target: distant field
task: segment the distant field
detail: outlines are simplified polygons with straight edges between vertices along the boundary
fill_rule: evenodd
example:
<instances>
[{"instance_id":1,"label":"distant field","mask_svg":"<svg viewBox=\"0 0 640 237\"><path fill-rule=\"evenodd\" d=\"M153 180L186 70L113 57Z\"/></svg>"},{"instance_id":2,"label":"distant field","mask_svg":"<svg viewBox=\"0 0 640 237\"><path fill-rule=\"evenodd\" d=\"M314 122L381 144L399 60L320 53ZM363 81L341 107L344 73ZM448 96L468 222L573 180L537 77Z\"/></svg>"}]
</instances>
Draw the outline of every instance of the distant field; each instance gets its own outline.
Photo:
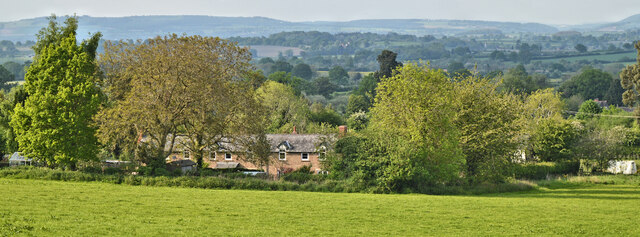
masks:
<instances>
[{"instance_id":1,"label":"distant field","mask_svg":"<svg viewBox=\"0 0 640 237\"><path fill-rule=\"evenodd\" d=\"M530 235L540 236L561 235L601 236L605 235L622 236L637 236L639 229L637 223L640 210L640 185L598 185L508 194L473 196L386 195L263 191L215 190L117 185L112 184L0 179L0 235L55 236L91 236L102 235L115 236L130 235L161 236L184 235L194 236L225 235L256 236L336 236L372 235L395 236L425 236Z\"/></svg>"},{"instance_id":2,"label":"distant field","mask_svg":"<svg viewBox=\"0 0 640 237\"><path fill-rule=\"evenodd\" d=\"M562 60L568 61L573 62L571 61L588 60L599 60L613 62L618 61L622 59L626 59L625 62L635 62L637 56L637 52L628 52L626 53L609 54L601 55L580 56L570 57L558 58L538 60L533 60L531 61L552 62L558 62Z\"/></svg>"},{"instance_id":3,"label":"distant field","mask_svg":"<svg viewBox=\"0 0 640 237\"><path fill-rule=\"evenodd\" d=\"M256 56L259 57L278 57L280 52L281 53L286 56L286 52L290 49L293 54L293 56L300 56L300 52L304 51L303 50L299 48L293 47L275 46L265 45L253 45L251 46L247 46L249 47L256 50L258 55Z\"/></svg>"},{"instance_id":4,"label":"distant field","mask_svg":"<svg viewBox=\"0 0 640 237\"><path fill-rule=\"evenodd\" d=\"M373 72L364 71L360 72L350 71L352 72L348 72L349 76L352 77L357 73L360 73L363 77ZM329 75L329 71L316 71L317 75L318 76L323 77L328 77Z\"/></svg>"}]
</instances>

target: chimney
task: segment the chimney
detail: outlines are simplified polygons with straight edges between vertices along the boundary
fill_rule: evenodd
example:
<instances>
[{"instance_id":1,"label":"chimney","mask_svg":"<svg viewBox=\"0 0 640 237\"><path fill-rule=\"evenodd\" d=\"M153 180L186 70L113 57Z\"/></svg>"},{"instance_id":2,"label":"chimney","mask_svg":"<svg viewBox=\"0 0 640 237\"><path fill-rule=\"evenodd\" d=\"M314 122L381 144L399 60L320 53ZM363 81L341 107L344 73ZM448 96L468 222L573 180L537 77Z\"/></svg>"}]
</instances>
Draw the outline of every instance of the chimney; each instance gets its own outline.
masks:
<instances>
[{"instance_id":1,"label":"chimney","mask_svg":"<svg viewBox=\"0 0 640 237\"><path fill-rule=\"evenodd\" d=\"M342 125L337 128L339 128L338 137L343 137L347 135L347 127L348 126Z\"/></svg>"},{"instance_id":2,"label":"chimney","mask_svg":"<svg viewBox=\"0 0 640 237\"><path fill-rule=\"evenodd\" d=\"M291 134L297 134L296 127L294 124L293 129L293 130Z\"/></svg>"}]
</instances>

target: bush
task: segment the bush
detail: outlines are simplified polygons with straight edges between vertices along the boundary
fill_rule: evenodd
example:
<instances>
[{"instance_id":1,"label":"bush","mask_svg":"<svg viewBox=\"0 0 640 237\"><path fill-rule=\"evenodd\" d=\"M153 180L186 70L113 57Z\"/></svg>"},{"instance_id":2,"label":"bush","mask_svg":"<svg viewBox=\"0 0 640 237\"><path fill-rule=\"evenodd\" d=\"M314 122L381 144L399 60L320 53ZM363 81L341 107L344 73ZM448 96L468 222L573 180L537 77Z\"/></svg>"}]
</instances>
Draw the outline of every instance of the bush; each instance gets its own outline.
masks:
<instances>
[{"instance_id":1,"label":"bush","mask_svg":"<svg viewBox=\"0 0 640 237\"><path fill-rule=\"evenodd\" d=\"M550 162L539 162L541 163L523 164L518 164L514 165L514 175L516 179L525 179L538 180L547 179L549 175L557 175L576 174L579 168L579 164L574 162L562 162L558 163Z\"/></svg>"},{"instance_id":2,"label":"bush","mask_svg":"<svg viewBox=\"0 0 640 237\"><path fill-rule=\"evenodd\" d=\"M200 188L207 189L238 189L261 190L328 192L374 192L370 185L362 185L357 179L335 180L325 180L326 175L313 175L309 173L293 171L291 175L297 175L294 182L284 180L276 181L245 177L246 178L233 178L217 176L184 176L178 177L126 175L118 174L112 175L85 173L78 171L67 171L33 167L13 167L0 169L0 178L29 179L86 182L98 182L118 184L170 187ZM430 194L474 194L532 190L535 186L520 183L488 184L484 184L473 186L452 186L438 185L421 187L417 189L404 189L403 192L412 192ZM305 183L297 182L304 179Z\"/></svg>"}]
</instances>

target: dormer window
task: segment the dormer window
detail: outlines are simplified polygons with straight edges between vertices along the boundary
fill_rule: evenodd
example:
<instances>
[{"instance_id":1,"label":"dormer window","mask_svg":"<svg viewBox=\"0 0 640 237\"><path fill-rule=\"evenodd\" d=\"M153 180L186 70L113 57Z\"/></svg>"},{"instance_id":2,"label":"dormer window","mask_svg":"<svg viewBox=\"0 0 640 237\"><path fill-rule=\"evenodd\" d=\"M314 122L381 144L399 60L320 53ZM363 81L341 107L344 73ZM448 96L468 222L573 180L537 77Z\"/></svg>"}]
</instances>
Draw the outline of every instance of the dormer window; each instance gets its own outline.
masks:
<instances>
[{"instance_id":1,"label":"dormer window","mask_svg":"<svg viewBox=\"0 0 640 237\"><path fill-rule=\"evenodd\" d=\"M281 160L286 160L286 151L289 147L288 141L287 143L286 141L282 143L278 146L279 153L278 154L278 159Z\"/></svg>"},{"instance_id":2,"label":"dormer window","mask_svg":"<svg viewBox=\"0 0 640 237\"><path fill-rule=\"evenodd\" d=\"M325 160L326 158L327 150L325 146L321 146L319 149L318 159L321 160Z\"/></svg>"}]
</instances>

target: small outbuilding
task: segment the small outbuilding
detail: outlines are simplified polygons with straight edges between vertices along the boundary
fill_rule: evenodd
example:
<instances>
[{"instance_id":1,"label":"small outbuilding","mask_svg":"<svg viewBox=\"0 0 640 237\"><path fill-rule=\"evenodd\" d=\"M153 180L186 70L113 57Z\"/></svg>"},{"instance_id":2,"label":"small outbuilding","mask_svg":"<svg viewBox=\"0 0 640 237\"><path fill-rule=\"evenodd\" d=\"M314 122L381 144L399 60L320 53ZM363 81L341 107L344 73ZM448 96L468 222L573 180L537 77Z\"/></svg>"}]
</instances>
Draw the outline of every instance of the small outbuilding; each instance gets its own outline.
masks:
<instances>
[{"instance_id":1,"label":"small outbuilding","mask_svg":"<svg viewBox=\"0 0 640 237\"><path fill-rule=\"evenodd\" d=\"M609 161L609 165L606 171L615 174L619 174L621 173L627 175L637 174L637 169L635 161L631 160L628 160L624 161Z\"/></svg>"},{"instance_id":2,"label":"small outbuilding","mask_svg":"<svg viewBox=\"0 0 640 237\"><path fill-rule=\"evenodd\" d=\"M169 163L169 165L177 169L180 169L183 174L191 171L195 171L197 168L196 169L197 164L193 161L189 160L177 160Z\"/></svg>"}]
</instances>

